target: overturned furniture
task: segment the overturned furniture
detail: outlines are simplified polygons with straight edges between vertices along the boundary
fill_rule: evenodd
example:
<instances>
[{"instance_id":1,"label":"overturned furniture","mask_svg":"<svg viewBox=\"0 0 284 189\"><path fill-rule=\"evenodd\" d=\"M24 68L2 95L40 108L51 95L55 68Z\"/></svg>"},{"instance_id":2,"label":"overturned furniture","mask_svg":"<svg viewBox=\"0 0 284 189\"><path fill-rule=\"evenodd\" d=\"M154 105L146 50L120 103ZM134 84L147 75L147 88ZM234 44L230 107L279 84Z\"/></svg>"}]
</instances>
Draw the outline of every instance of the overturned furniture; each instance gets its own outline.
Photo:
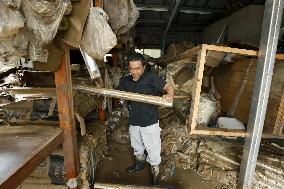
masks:
<instances>
[{"instance_id":1,"label":"overturned furniture","mask_svg":"<svg viewBox=\"0 0 284 189\"><path fill-rule=\"evenodd\" d=\"M183 70L176 72L178 77L172 78L178 82L179 77L183 72L187 73L186 77L189 77L188 73L195 75L186 82L188 90L189 100L190 105L186 111L183 115L188 125L188 130L191 134L202 135L240 136L243 137L247 134L245 129L216 128L213 124L209 127L199 124L200 114L203 98L210 85L214 90L209 91L210 94L214 93L215 100L217 101L218 112L219 116L222 114L227 116L226 121L230 120L234 124L239 120L247 125L249 111L252 95L252 91L254 80L256 63L255 59L258 55L258 51L204 44L190 49L173 57L166 56L159 59L159 65L192 65L183 68ZM264 132L262 137L267 138L283 138L283 127L284 123L283 104L284 87L283 82L284 78L281 72L283 65L284 55L277 54L270 95L268 103L268 107L271 111L267 112L264 127ZM194 67L193 71L188 68ZM175 108L180 110L180 107ZM236 118L235 120L230 118Z\"/></svg>"}]
</instances>

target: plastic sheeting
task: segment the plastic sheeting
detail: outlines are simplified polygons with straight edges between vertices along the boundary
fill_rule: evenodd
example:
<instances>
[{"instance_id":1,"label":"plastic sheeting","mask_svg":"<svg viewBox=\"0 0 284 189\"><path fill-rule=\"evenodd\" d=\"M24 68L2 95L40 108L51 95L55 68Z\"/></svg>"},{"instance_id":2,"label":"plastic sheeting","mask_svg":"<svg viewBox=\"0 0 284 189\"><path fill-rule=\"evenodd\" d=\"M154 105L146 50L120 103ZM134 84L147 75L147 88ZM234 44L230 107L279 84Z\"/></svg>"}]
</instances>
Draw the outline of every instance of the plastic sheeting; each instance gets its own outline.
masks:
<instances>
[{"instance_id":1,"label":"plastic sheeting","mask_svg":"<svg viewBox=\"0 0 284 189\"><path fill-rule=\"evenodd\" d=\"M112 28L115 34L119 35L127 32L134 24L136 20L139 16L139 12L132 0L104 0L104 8L107 13L108 14L110 19L109 21Z\"/></svg>"},{"instance_id":2,"label":"plastic sheeting","mask_svg":"<svg viewBox=\"0 0 284 189\"><path fill-rule=\"evenodd\" d=\"M0 38L5 38L10 37L19 32L20 28L24 27L24 19L20 12L16 9L11 9L10 7L14 5L16 7L17 7L12 1L8 1L7 0L3 1L0 1ZM1 39L0 39L1 41L3 40Z\"/></svg>"},{"instance_id":3,"label":"plastic sheeting","mask_svg":"<svg viewBox=\"0 0 284 189\"><path fill-rule=\"evenodd\" d=\"M47 62L48 56L48 50L44 46L40 45L36 38L35 38L33 34L30 34L29 41L29 51L28 56L32 61L45 62L43 63Z\"/></svg>"},{"instance_id":4,"label":"plastic sheeting","mask_svg":"<svg viewBox=\"0 0 284 189\"><path fill-rule=\"evenodd\" d=\"M68 2L71 0L55 0L51 1L41 0L26 0L24 1L23 2L23 11L25 16L27 20L27 26L30 30L34 32L36 40L42 45L50 43L52 41L56 34L61 21L66 10L68 6Z\"/></svg>"},{"instance_id":5,"label":"plastic sheeting","mask_svg":"<svg viewBox=\"0 0 284 189\"><path fill-rule=\"evenodd\" d=\"M105 13L103 9L96 7L91 7L90 11L84 31L81 43L81 48L89 55L93 58L101 60L103 60L104 57L117 43L116 35L113 32L111 28L107 22L108 21L108 17L106 13Z\"/></svg>"}]
</instances>

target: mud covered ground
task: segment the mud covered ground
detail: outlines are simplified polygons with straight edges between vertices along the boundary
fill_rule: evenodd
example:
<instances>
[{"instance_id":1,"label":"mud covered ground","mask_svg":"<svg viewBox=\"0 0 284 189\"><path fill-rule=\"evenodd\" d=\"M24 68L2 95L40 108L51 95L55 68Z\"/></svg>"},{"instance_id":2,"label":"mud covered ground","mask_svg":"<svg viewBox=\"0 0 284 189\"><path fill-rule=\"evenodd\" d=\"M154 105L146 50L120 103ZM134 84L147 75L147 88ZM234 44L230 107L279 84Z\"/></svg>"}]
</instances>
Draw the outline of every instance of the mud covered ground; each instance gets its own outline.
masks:
<instances>
[{"instance_id":1,"label":"mud covered ground","mask_svg":"<svg viewBox=\"0 0 284 189\"><path fill-rule=\"evenodd\" d=\"M111 130L108 141L109 153L105 160L101 161L98 165L96 175L96 181L104 183L125 184L135 185L150 186L151 184L150 166L148 164L145 169L139 172L134 174L130 174L126 172L127 167L132 165L134 161L133 156L133 151L130 145L128 131L127 118L123 118L118 122L113 130ZM192 171L190 170L184 170L179 168L174 170L174 173L166 180L160 180L160 186L166 186L171 187L179 189L209 189L213 188L210 184L202 181L202 178Z\"/></svg>"}]
</instances>

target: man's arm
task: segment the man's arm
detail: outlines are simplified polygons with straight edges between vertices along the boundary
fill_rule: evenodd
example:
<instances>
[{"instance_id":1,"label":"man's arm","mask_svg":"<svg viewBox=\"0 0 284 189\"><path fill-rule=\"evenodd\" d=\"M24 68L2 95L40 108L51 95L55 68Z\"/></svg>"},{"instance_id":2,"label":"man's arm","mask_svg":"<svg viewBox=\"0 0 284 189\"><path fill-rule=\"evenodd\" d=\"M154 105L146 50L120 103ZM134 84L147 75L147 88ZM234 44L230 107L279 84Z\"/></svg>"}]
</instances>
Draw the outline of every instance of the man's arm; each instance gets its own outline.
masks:
<instances>
[{"instance_id":1,"label":"man's arm","mask_svg":"<svg viewBox=\"0 0 284 189\"><path fill-rule=\"evenodd\" d=\"M174 92L173 88L171 84L167 83L164 88L164 89L166 93L167 94L163 95L163 98L169 102L172 102L173 100Z\"/></svg>"}]
</instances>

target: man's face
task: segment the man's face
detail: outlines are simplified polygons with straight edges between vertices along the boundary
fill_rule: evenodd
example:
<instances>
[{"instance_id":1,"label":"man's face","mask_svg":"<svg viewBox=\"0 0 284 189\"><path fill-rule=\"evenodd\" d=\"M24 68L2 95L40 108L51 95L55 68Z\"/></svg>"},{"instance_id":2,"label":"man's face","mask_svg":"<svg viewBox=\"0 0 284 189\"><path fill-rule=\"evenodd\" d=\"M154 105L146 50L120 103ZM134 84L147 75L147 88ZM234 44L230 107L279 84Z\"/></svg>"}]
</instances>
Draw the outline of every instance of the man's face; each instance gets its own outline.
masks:
<instances>
[{"instance_id":1,"label":"man's face","mask_svg":"<svg viewBox=\"0 0 284 189\"><path fill-rule=\"evenodd\" d=\"M143 65L141 61L137 60L133 61L129 61L129 70L132 76L134 81L137 81L141 76L144 72L145 67Z\"/></svg>"}]
</instances>

